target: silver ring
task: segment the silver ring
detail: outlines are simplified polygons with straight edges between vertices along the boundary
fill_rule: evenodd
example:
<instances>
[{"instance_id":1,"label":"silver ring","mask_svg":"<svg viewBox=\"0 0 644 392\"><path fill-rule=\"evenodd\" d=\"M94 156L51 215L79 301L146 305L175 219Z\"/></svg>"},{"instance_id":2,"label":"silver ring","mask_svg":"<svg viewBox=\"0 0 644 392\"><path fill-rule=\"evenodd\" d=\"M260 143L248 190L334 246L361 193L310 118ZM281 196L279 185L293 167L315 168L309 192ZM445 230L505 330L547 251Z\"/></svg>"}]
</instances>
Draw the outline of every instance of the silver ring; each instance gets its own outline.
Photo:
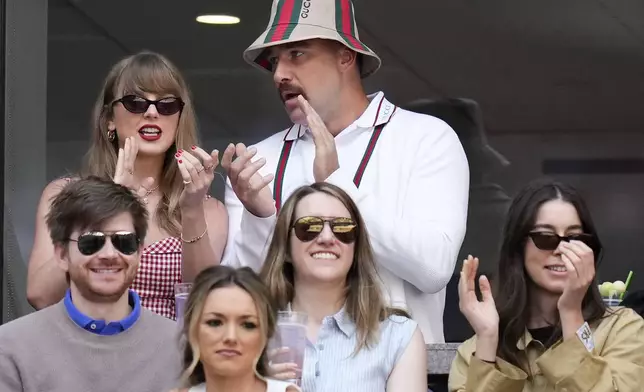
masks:
<instances>
[{"instance_id":1,"label":"silver ring","mask_svg":"<svg viewBox=\"0 0 644 392\"><path fill-rule=\"evenodd\" d=\"M188 181L184 181L186 180L183 181L184 185L188 185L188 184L192 183L192 180Z\"/></svg>"}]
</instances>

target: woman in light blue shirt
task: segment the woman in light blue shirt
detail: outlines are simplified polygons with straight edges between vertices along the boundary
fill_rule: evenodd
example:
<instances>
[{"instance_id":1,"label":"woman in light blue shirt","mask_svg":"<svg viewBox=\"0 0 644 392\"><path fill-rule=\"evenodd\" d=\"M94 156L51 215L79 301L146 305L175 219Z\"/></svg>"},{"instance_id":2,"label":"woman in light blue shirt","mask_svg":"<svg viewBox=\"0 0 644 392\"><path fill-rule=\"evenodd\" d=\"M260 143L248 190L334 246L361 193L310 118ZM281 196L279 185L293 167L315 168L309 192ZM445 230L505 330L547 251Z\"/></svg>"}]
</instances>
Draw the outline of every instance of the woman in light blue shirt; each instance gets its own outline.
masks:
<instances>
[{"instance_id":1,"label":"woman in light blue shirt","mask_svg":"<svg viewBox=\"0 0 644 392\"><path fill-rule=\"evenodd\" d=\"M367 231L356 205L344 191L332 184L318 183L296 190L286 202L279 213L274 233L261 274L279 309L290 309L308 314L307 339L303 369L297 369L294 364L274 364L271 369L274 378L285 379L295 378L297 372L302 372L302 390L308 392L427 392L427 363L424 339L416 323L405 312L387 307L383 286L378 277Z\"/></svg>"}]
</instances>

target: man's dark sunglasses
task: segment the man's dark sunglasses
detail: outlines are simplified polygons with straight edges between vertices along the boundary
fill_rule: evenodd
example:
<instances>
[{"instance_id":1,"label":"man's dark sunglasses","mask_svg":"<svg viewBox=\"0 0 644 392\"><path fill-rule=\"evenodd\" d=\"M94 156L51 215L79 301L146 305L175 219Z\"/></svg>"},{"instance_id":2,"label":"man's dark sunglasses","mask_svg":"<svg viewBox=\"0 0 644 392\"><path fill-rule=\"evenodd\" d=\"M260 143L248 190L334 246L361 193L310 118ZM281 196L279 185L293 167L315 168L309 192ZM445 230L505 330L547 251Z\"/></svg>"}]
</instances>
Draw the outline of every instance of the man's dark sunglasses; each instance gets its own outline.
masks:
<instances>
[{"instance_id":1,"label":"man's dark sunglasses","mask_svg":"<svg viewBox=\"0 0 644 392\"><path fill-rule=\"evenodd\" d=\"M108 237L116 250L125 255L132 255L139 249L140 240L135 233L123 231L113 233L109 234L101 232L90 232L82 234L76 239L69 239L73 242L77 242L78 249L81 254L88 256L95 254L103 248Z\"/></svg>"}]
</instances>

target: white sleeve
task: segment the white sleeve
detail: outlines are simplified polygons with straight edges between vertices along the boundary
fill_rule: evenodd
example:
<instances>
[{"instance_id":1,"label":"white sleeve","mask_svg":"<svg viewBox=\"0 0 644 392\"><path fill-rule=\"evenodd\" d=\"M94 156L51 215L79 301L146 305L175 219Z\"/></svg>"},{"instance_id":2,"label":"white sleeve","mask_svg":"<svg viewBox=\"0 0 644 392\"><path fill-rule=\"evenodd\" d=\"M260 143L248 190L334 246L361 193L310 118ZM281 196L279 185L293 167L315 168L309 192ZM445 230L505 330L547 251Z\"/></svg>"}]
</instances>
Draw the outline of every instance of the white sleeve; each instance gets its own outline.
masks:
<instances>
[{"instance_id":1,"label":"white sleeve","mask_svg":"<svg viewBox=\"0 0 644 392\"><path fill-rule=\"evenodd\" d=\"M258 273L264 261L268 247L270 238L274 229L276 218L275 214L266 218L257 217L246 210L233 190L229 180L227 180L225 191L225 205L227 209L229 218L229 225L227 245L224 254L222 264L234 267L250 267Z\"/></svg>"},{"instance_id":2,"label":"white sleeve","mask_svg":"<svg viewBox=\"0 0 644 392\"><path fill-rule=\"evenodd\" d=\"M347 191L358 206L367 226L377 262L397 276L413 285L424 293L436 293L443 289L451 278L465 234L469 193L469 169L466 157L458 137L448 125L441 122L446 129L427 131L433 137L420 137L412 167L405 168L410 177L410 184L404 195L398 199L402 206L402 214L398 209L380 205L373 195L357 188L352 180L353 174L339 169L326 180Z\"/></svg>"}]
</instances>

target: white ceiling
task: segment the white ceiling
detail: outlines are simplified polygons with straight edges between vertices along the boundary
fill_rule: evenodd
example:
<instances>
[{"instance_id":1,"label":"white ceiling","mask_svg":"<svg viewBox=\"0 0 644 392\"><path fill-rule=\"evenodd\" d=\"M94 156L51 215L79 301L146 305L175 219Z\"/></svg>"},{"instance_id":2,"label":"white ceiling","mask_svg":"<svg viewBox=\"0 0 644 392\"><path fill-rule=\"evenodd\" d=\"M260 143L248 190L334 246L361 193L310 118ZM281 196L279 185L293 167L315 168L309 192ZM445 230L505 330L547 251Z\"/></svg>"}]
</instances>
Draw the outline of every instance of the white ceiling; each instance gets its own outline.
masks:
<instances>
[{"instance_id":1,"label":"white ceiling","mask_svg":"<svg viewBox=\"0 0 644 392\"><path fill-rule=\"evenodd\" d=\"M467 96L481 103L489 132L556 131L644 131L644 8L644 0L542 0L538 1L468 0L354 0L361 38L382 56L384 65L380 72L366 81L368 90L382 89L399 105L421 97L446 96ZM48 138L54 141L87 139L89 114L103 78L111 65L127 54L143 49L158 51L166 55L184 71L192 88L204 138L238 138L254 142L284 127L288 121L269 77L250 67L241 58L242 51L266 28L271 0L135 0L49 0L48 107ZM241 17L242 23L235 26L212 26L197 24L193 19L201 13L228 13Z\"/></svg>"}]
</instances>

